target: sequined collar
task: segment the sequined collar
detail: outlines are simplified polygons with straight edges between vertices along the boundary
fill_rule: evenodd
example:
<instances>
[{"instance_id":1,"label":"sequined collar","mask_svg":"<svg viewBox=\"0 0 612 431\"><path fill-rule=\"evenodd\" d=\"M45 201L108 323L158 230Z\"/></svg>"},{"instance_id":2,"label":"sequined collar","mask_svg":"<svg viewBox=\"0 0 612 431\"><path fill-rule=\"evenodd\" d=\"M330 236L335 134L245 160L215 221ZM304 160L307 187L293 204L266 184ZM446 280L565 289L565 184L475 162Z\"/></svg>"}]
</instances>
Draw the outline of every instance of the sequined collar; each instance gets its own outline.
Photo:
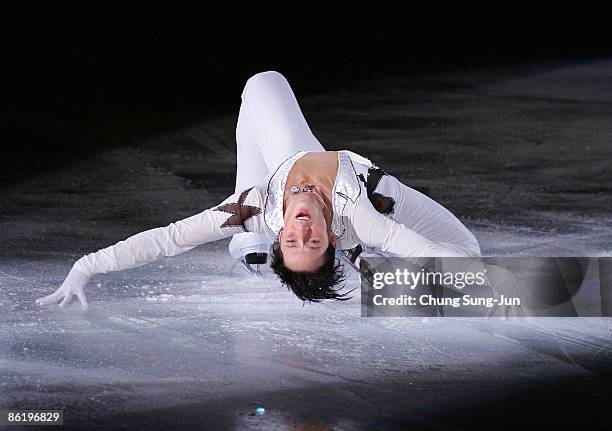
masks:
<instances>
[{"instance_id":1,"label":"sequined collar","mask_svg":"<svg viewBox=\"0 0 612 431\"><path fill-rule=\"evenodd\" d=\"M349 201L355 203L361 192L360 185L350 158L347 151L337 151L338 157L338 170L332 191L332 204L333 210L332 231L338 238L346 231L343 221L343 213ZM310 151L300 151L286 159L277 169L268 182L267 194L264 212L264 220L269 229L277 236L284 225L283 214L283 202L284 192L288 175L295 162Z\"/></svg>"}]
</instances>

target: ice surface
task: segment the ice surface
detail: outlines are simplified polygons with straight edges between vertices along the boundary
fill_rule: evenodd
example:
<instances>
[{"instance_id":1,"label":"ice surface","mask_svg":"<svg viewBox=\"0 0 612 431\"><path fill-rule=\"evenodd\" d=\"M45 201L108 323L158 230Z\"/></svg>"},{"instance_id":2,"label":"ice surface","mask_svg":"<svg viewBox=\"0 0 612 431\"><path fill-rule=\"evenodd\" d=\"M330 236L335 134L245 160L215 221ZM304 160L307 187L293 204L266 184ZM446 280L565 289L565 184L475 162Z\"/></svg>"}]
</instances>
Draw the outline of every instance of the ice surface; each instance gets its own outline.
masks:
<instances>
[{"instance_id":1,"label":"ice surface","mask_svg":"<svg viewBox=\"0 0 612 431\"><path fill-rule=\"evenodd\" d=\"M611 406L612 326L609 318L497 320L465 319L361 318L358 296L344 303L303 304L278 283L267 267L263 279L252 279L231 264L225 239L133 270L95 276L86 287L90 308L35 306L34 299L51 293L63 280L75 259L140 231L170 223L218 203L233 191L234 131L236 115L204 118L199 126L129 143L1 190L0 211L0 408L63 409L68 427L166 429L184 427L207 429L516 429L541 423L564 428L604 424ZM593 63L391 78L298 99L315 135L330 149L350 149L364 154L409 185L426 192L457 214L475 233L486 255L610 256L612 239L611 217L612 62ZM346 290L359 285L352 273ZM253 414L259 405L267 410L263 417Z\"/></svg>"}]
</instances>

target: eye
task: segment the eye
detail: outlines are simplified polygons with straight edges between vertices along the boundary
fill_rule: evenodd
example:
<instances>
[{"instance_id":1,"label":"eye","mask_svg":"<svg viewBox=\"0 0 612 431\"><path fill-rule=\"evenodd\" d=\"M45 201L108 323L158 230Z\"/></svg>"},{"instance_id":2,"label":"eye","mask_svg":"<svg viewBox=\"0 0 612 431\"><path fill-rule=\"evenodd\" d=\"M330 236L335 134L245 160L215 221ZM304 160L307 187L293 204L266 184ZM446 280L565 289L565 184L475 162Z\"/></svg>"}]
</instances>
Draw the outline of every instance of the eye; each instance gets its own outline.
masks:
<instances>
[{"instance_id":1,"label":"eye","mask_svg":"<svg viewBox=\"0 0 612 431\"><path fill-rule=\"evenodd\" d=\"M320 243L320 241L318 240L311 240L310 243L315 244L315 245Z\"/></svg>"}]
</instances>

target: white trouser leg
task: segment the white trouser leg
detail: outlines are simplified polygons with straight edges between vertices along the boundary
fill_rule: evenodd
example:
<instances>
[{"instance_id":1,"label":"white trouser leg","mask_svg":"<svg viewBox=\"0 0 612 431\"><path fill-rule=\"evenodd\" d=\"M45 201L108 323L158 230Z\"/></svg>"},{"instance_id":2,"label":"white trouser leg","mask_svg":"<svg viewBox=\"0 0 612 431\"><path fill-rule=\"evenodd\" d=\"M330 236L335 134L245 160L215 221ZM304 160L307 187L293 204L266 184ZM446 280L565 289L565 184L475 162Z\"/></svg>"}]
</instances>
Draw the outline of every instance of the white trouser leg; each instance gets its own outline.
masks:
<instances>
[{"instance_id":1,"label":"white trouser leg","mask_svg":"<svg viewBox=\"0 0 612 431\"><path fill-rule=\"evenodd\" d=\"M243 98L240 108L236 128L236 142L237 146L236 163L236 173L235 192L239 192L248 188L261 181L268 173L268 169L262 155L255 128L249 114Z\"/></svg>"},{"instance_id":2,"label":"white trouser leg","mask_svg":"<svg viewBox=\"0 0 612 431\"><path fill-rule=\"evenodd\" d=\"M239 192L248 188L262 180L268 173L268 169L262 156L255 129L244 102L244 92L239 112L236 129L237 156L237 162L235 192ZM229 245L229 251L231 256L235 259L239 259L249 253L268 253L269 249L268 241L263 234L252 232L246 232L233 235Z\"/></svg>"},{"instance_id":3,"label":"white trouser leg","mask_svg":"<svg viewBox=\"0 0 612 431\"><path fill-rule=\"evenodd\" d=\"M237 155L237 167L235 193L243 190L262 180L270 172L276 169L282 161L299 151L325 151L310 129L299 106L296 98L286 78L277 71L266 71L255 74L248 79L241 95L242 102L240 108L236 129ZM267 252L269 245L264 234L246 232L234 235L230 244L230 254L235 258L239 258L247 251Z\"/></svg>"},{"instance_id":4,"label":"white trouser leg","mask_svg":"<svg viewBox=\"0 0 612 431\"><path fill-rule=\"evenodd\" d=\"M245 113L245 120L243 124L253 132L261 154L269 172L275 170L282 161L299 151L326 151L314 135L308 125L290 85L283 75L275 71L266 71L255 74L247 80L241 97Z\"/></svg>"}]
</instances>

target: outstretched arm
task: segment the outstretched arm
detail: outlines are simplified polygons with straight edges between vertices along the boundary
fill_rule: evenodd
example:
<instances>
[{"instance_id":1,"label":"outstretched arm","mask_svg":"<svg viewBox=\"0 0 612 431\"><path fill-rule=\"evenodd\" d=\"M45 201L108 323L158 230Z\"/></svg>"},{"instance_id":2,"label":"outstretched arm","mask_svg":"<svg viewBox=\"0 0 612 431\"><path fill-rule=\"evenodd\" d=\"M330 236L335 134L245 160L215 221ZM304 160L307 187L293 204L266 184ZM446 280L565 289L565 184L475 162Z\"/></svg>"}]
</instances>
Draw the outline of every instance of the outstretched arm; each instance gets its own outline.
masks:
<instances>
[{"instance_id":1,"label":"outstretched arm","mask_svg":"<svg viewBox=\"0 0 612 431\"><path fill-rule=\"evenodd\" d=\"M143 231L113 245L82 257L77 263L79 270L89 275L138 267L163 257L171 257L188 251L199 245L231 236L237 233L248 231L259 231L260 227L257 218L261 213L261 203L246 198L251 194L257 193L252 188L229 197L217 206L165 226Z\"/></svg>"},{"instance_id":2,"label":"outstretched arm","mask_svg":"<svg viewBox=\"0 0 612 431\"><path fill-rule=\"evenodd\" d=\"M83 305L88 304L82 289L90 277L96 274L139 267L163 257L174 256L192 249L201 244L221 239L245 231L259 232L263 230L262 197L257 188L251 188L232 195L216 206L184 219L171 223L167 226L155 228L138 233L113 245L83 256L73 266L67 278L56 292L36 301L40 306L65 298L60 305L68 304L75 295Z\"/></svg>"}]
</instances>

